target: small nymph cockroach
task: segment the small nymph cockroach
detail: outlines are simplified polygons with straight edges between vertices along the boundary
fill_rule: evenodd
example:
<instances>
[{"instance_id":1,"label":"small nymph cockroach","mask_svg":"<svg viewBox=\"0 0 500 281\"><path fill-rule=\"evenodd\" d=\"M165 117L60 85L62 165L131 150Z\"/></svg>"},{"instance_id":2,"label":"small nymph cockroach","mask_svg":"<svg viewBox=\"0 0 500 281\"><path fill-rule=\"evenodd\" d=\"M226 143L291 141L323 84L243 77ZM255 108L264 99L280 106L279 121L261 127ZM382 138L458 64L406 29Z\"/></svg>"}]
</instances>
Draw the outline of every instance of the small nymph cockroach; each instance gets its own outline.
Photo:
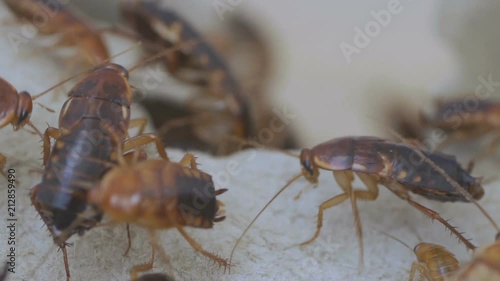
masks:
<instances>
[{"instance_id":1,"label":"small nymph cockroach","mask_svg":"<svg viewBox=\"0 0 500 281\"><path fill-rule=\"evenodd\" d=\"M422 242L418 243L413 249L410 246L399 239L387 233L376 230L376 231L381 233L400 243L414 253L418 261L413 262L410 270L409 277L410 281L420 280L435 281L444 281L453 276L460 268L460 264L454 254L444 247L440 245L432 243Z\"/></svg>"},{"instance_id":2,"label":"small nymph cockroach","mask_svg":"<svg viewBox=\"0 0 500 281\"><path fill-rule=\"evenodd\" d=\"M206 228L212 228L215 222L224 221L223 211L219 208L224 205L215 197L221 194L227 189L215 190L211 176L198 169L195 156L187 153L178 164L165 159L151 159L132 164L121 161L120 165L107 172L96 188L89 191L88 202L96 206L115 223L133 223L145 228L149 231L153 249L157 248L164 261L169 261L165 253L156 241L155 230L175 228L196 251L209 258L221 266L228 267L228 262L216 255L205 250L185 232L184 227ZM131 271L132 280L136 280L138 272L152 269L154 258L150 263L134 267Z\"/></svg>"}]
</instances>

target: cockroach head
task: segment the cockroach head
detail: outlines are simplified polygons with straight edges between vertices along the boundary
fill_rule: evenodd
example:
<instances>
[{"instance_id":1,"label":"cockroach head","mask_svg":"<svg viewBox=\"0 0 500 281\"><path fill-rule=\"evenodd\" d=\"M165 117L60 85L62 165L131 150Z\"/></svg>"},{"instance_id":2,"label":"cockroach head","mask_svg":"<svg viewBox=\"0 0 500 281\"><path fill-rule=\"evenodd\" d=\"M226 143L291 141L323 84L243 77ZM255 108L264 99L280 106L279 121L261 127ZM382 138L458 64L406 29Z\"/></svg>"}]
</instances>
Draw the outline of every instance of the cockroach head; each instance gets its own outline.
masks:
<instances>
[{"instance_id":1,"label":"cockroach head","mask_svg":"<svg viewBox=\"0 0 500 281\"><path fill-rule=\"evenodd\" d=\"M472 196L475 200L477 200L481 199L484 195L484 190L482 186L482 182L483 178L479 177L481 178L474 178L472 183L469 186L468 191Z\"/></svg>"},{"instance_id":2,"label":"cockroach head","mask_svg":"<svg viewBox=\"0 0 500 281\"><path fill-rule=\"evenodd\" d=\"M318 182L319 171L314 162L313 158L313 154L311 150L309 149L304 149L301 151L300 160L302 168L302 175L310 182L314 184Z\"/></svg>"},{"instance_id":3,"label":"cockroach head","mask_svg":"<svg viewBox=\"0 0 500 281\"><path fill-rule=\"evenodd\" d=\"M113 63L109 63L102 67L106 69L111 69L115 71L128 80L129 78L129 74L128 70L124 67L120 65Z\"/></svg>"},{"instance_id":4,"label":"cockroach head","mask_svg":"<svg viewBox=\"0 0 500 281\"><path fill-rule=\"evenodd\" d=\"M30 94L25 91L23 91L19 93L18 105L17 110L17 118L16 122L12 124L15 131L25 126L29 121L32 112L33 106L32 98Z\"/></svg>"}]
</instances>

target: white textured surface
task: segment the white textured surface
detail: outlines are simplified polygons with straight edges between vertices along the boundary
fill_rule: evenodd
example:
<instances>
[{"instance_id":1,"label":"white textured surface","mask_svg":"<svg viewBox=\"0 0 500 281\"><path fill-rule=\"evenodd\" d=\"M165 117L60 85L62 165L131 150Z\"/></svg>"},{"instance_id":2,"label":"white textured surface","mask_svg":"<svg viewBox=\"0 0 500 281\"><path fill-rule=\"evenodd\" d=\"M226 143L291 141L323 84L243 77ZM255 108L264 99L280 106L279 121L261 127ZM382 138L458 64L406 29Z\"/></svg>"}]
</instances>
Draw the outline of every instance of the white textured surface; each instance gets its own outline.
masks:
<instances>
[{"instance_id":1,"label":"white textured surface","mask_svg":"<svg viewBox=\"0 0 500 281\"><path fill-rule=\"evenodd\" d=\"M162 232L161 242L171 259L171 270L158 261L154 271L170 271L179 280L405 280L414 257L410 251L395 242L365 227L365 270L358 275L358 244L355 234L350 206L345 203L326 212L324 226L320 238L310 246L288 248L309 238L314 231L317 205L340 192L329 173L323 173L318 188L305 192L297 202L292 199L306 183L301 179L280 197L258 221L241 243L233 260L236 265L230 276L211 264L207 259L195 253L179 234L172 230ZM297 122L308 127L303 133L315 141L340 135L363 133L365 118L350 118L363 109L354 102L328 110L341 118L333 123L328 122L327 132L323 130L326 124L312 122L324 117L327 103L322 101L326 92L342 92L346 84L354 85L347 92L358 102L371 94L366 92L375 82L391 86L393 78L401 82L400 68L416 68L415 83L408 88L421 90L421 86L440 79L431 75L443 74L452 67L432 59L440 56L444 51L428 52L434 56L426 58L427 63L408 64L403 62L401 57L385 57L374 54L388 46L389 42L366 50L366 56L379 59L365 60L347 70L343 66L330 69L319 63L325 58L319 50L306 52L312 56L304 56L305 50L288 49L291 67L285 79L305 83L300 85L283 83L279 91L288 93L297 104L318 104L323 108L309 109L309 114L298 112ZM227 257L236 239L260 208L299 168L298 160L273 152L259 152L252 160L252 151L225 158L214 159L198 153L201 169L222 176L231 160L239 163L240 171L216 182L219 187L227 187L230 191L219 198L226 203L227 220L216 225L213 230L187 230L206 249ZM15 168L18 181L17 198L18 238L16 274L8 280L64 280L64 270L61 256L29 202L29 189L41 179L37 172L29 173L29 169L40 166L40 146L37 137L22 131L14 133L8 127L0 130L0 151L10 155L8 166ZM93 229L81 238L74 237L75 246L69 252L73 280L127 280L130 266L149 260L150 249L147 245L147 235L140 229L133 227L133 248L129 259L121 256L126 246L124 226ZM418 242L415 230L425 241L443 244L457 254L462 261L468 260L468 253L437 223L432 223L403 202L382 188L380 198L374 202L359 203L362 222L386 231L412 245ZM25 48L18 54L13 53L5 35L10 29L2 29L0 39L0 75L12 83L16 88L36 93L46 88L65 76L63 68L48 57L30 54L33 49ZM418 201L436 210L445 218L449 218L480 245L492 241L495 232L471 204L444 204L423 200ZM486 187L487 195L481 202L500 222L500 194L496 188L498 182ZM42 130L47 124L56 125L57 114L50 114L35 105L33 121ZM40 102L59 111L65 95L60 92L43 98ZM2 183L0 210L0 229L5 229L6 207L6 191ZM495 174L496 162L478 166L478 174L488 176ZM429 5L414 13L428 19L434 6ZM0 252L3 257L7 247L5 232L1 231ZM308 69L317 67L324 76L304 76ZM181 152L168 150L172 159L177 160L182 156ZM298 18L307 11L290 8ZM322 38L331 36L327 28L317 35ZM291 35L290 25L282 24L282 31ZM348 39L353 26L359 23L350 22L347 29ZM306 94L309 98L307 103L295 97ZM310 47L318 38L306 38ZM367 15L371 7L364 7L361 14ZM382 79L370 77L377 72ZM414 33L414 40L418 41L420 35ZM400 62L386 65L387 60ZM352 120L348 126L344 123L348 118ZM335 41L331 48L338 51ZM392 89L408 89L404 86ZM333 18L329 13L324 18ZM400 26L396 21L393 28Z\"/></svg>"}]
</instances>

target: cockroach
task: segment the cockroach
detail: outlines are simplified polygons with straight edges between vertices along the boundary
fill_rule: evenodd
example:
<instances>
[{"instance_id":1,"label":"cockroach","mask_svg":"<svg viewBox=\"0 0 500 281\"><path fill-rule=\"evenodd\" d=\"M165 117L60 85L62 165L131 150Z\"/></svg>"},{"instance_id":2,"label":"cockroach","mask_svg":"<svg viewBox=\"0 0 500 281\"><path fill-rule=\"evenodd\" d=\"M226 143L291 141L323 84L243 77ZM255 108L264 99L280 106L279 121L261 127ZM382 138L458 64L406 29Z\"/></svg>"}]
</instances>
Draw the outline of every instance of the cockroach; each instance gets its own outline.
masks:
<instances>
[{"instance_id":1,"label":"cockroach","mask_svg":"<svg viewBox=\"0 0 500 281\"><path fill-rule=\"evenodd\" d=\"M227 26L230 30L224 34L218 33L207 37L213 47L223 55L225 60L229 65L233 60L239 63L230 66L233 74L243 81L251 80L242 84L246 102L250 104L252 120L255 131L266 130L270 128L280 128L275 130L272 138L266 144L270 146L285 149L297 148L295 137L286 125L276 117L266 96L267 92L267 83L271 77L272 67L270 49L262 33L250 20L240 15L230 18ZM141 103L149 112L166 146L202 151L217 155L232 153L242 148L227 142L208 143L206 139L214 139L229 132L223 128L230 128L226 124L232 117L221 112L222 118L216 119L216 114L210 114L204 119L199 119L194 122L184 122L191 116L195 116L200 112L192 108L188 108L181 102L177 103L155 94L155 98L150 96ZM211 125L217 122L222 122L221 129ZM224 48L218 45L221 41L228 43ZM165 110L166 106L170 110Z\"/></svg>"},{"instance_id":2,"label":"cockroach","mask_svg":"<svg viewBox=\"0 0 500 281\"><path fill-rule=\"evenodd\" d=\"M435 113L430 117L422 113L420 118L423 127L431 129L436 128L443 130L448 136L447 140L438 147L442 148L447 145L457 141L475 139L490 134L495 134L496 136L491 142L488 149L488 153L492 153L500 142L500 135L497 134L500 130L500 103L486 100L476 100L474 104L469 104L467 99L460 99L447 102L440 101L436 102L436 108Z\"/></svg>"},{"instance_id":3,"label":"cockroach","mask_svg":"<svg viewBox=\"0 0 500 281\"><path fill-rule=\"evenodd\" d=\"M171 277L164 274L156 273L149 273L151 274L146 274L140 277L139 279L135 280L132 279L131 281L173 281L175 280Z\"/></svg>"},{"instance_id":4,"label":"cockroach","mask_svg":"<svg viewBox=\"0 0 500 281\"><path fill-rule=\"evenodd\" d=\"M195 126L194 131L200 138L210 143L220 144L221 140L216 137L221 134L245 137L252 135L254 131L251 114L250 105L246 100L241 88L236 79L223 59L195 28L179 15L173 11L162 6L156 1L125 1L122 7L124 16L144 41L153 43L144 46L151 46L158 45L164 47L176 46L180 40L198 40L199 44L193 47L181 49L164 57L167 69L175 77L183 81L203 87L203 95L199 95L188 103L188 107L199 114L195 115L194 122Z\"/></svg>"},{"instance_id":5,"label":"cockroach","mask_svg":"<svg viewBox=\"0 0 500 281\"><path fill-rule=\"evenodd\" d=\"M32 188L31 201L47 226L56 245L60 247L63 253L67 279L69 280L70 275L66 249L66 240L76 233L80 235L94 226L102 219L102 212L87 203L87 194L90 188L96 185L112 163L117 163L116 147L125 142L126 151L154 142L161 157L167 158L162 143L155 134L142 134L147 122L145 118L130 120L130 107L133 96L128 80L129 72L141 64L138 64L128 70L118 64L106 63L99 66L89 73L74 86L68 94L68 99L64 104L60 112L59 121L59 128L50 127L44 132L43 156L45 168L41 183ZM125 141L128 135L127 130L132 127L139 127L138 135ZM50 144L51 138L56 139L51 151ZM156 59L161 53L149 59Z\"/></svg>"},{"instance_id":6,"label":"cockroach","mask_svg":"<svg viewBox=\"0 0 500 281\"><path fill-rule=\"evenodd\" d=\"M410 246L399 239L387 233L376 230L379 232L397 241L414 253L418 261L413 262L411 267L409 281L422 280L424 276L427 281L444 281L456 274L460 268L460 264L454 254L444 247L440 245L432 243L422 242L418 243L413 249Z\"/></svg>"},{"instance_id":7,"label":"cockroach","mask_svg":"<svg viewBox=\"0 0 500 281\"><path fill-rule=\"evenodd\" d=\"M106 46L101 38L101 34L82 18L67 8L65 3L61 3L57 1L45 0L3 0L8 8L19 18L27 21L36 27L39 32L46 35L60 35L61 37L55 46L75 47L83 58L86 65L92 67L109 59L109 54Z\"/></svg>"},{"instance_id":8,"label":"cockroach","mask_svg":"<svg viewBox=\"0 0 500 281\"><path fill-rule=\"evenodd\" d=\"M414 193L429 199L444 202L468 202L482 198L484 191L481 185L481 180L470 175L470 170L464 170L453 156L440 153L433 153L420 149L416 149L406 144L369 136L347 137L336 138L318 145L310 149L303 149L300 154L301 172L290 179L264 207L245 230L236 242L231 255L243 236L260 215L275 198L296 180L303 176L312 184L317 184L320 169L332 171L335 180L344 192L327 200L320 205L318 212L317 228L314 236L300 245L310 244L319 236L323 221L323 211L350 199L353 210L360 247L360 262L361 268L363 263L363 253L362 230L357 204L357 200L375 201L378 196L378 184L383 185L401 199L405 200L412 206L429 218L439 221L470 249L474 250L475 246L436 212L414 201L409 193ZM368 190L358 190L351 187L356 174ZM451 182L450 178L465 190L466 196ZM431 166L426 158L436 165Z\"/></svg>"},{"instance_id":9,"label":"cockroach","mask_svg":"<svg viewBox=\"0 0 500 281\"><path fill-rule=\"evenodd\" d=\"M19 92L8 82L4 79L0 77L0 100L2 101L0 104L0 129L10 124L12 125L14 132L22 128L26 125L30 126L33 129L41 136L42 136L41 132L29 121L33 110L33 102L37 99L50 92L59 86L74 78L76 76L73 76L60 82L39 94L32 97L28 92L24 91ZM39 105L50 112L54 111L40 104Z\"/></svg>"},{"instance_id":10,"label":"cockroach","mask_svg":"<svg viewBox=\"0 0 500 281\"><path fill-rule=\"evenodd\" d=\"M196 157L188 152L177 164L166 159L149 159L130 165L125 160L105 174L97 187L91 190L88 195L88 202L96 206L115 223L134 223L148 230L153 247L158 249L164 261L169 261L165 253L156 241L155 230L175 228L196 251L209 258L221 266L228 267L228 262L216 255L205 250L185 232L184 227L212 228L215 222L219 222L225 219L224 211L219 208L224 205L215 197L223 193L228 189L215 190L211 176L197 168ZM131 271L132 280L136 279L139 271L145 271L152 268L154 259L153 257L150 263L134 267Z\"/></svg>"}]
</instances>

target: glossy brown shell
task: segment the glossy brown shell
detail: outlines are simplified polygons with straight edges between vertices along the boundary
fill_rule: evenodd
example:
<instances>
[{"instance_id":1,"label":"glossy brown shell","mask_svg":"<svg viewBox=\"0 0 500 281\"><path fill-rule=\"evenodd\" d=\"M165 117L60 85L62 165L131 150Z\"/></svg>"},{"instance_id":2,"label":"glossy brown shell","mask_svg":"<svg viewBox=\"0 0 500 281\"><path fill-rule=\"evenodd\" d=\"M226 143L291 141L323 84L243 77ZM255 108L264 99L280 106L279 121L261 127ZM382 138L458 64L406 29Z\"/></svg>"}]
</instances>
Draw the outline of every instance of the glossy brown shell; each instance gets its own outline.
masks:
<instances>
[{"instance_id":1,"label":"glossy brown shell","mask_svg":"<svg viewBox=\"0 0 500 281\"><path fill-rule=\"evenodd\" d=\"M384 178L395 180L403 185L412 192L433 200L444 201L469 201L437 171L430 165L422 160L412 148L404 144L374 137L362 136L360 137L341 137L319 144L311 149L316 165L321 169L336 171L349 170L371 174L376 174ZM453 156L440 153L432 153L421 150L427 157L441 168L454 180L468 191L476 199L481 198L484 192L478 181L467 173L460 165Z\"/></svg>"},{"instance_id":2,"label":"glossy brown shell","mask_svg":"<svg viewBox=\"0 0 500 281\"><path fill-rule=\"evenodd\" d=\"M61 110L60 119L61 136L57 139L52 149L42 180L34 197L33 201L52 234L55 242L59 245L75 233L82 233L101 219L101 213L87 204L87 193L100 179L105 172L110 168L109 164L117 162L116 149L118 142L125 139L130 118L129 108L131 95L128 83L120 71L105 66L90 74L75 85L69 93L69 98ZM89 215L82 215L83 211Z\"/></svg>"},{"instance_id":3,"label":"glossy brown shell","mask_svg":"<svg viewBox=\"0 0 500 281\"><path fill-rule=\"evenodd\" d=\"M433 281L444 281L446 277L449 277L460 269L460 265L454 254L449 251L444 247L436 244L428 243L419 243L414 250L416 256L419 262L424 263L428 270Z\"/></svg>"},{"instance_id":4,"label":"glossy brown shell","mask_svg":"<svg viewBox=\"0 0 500 281\"><path fill-rule=\"evenodd\" d=\"M116 167L105 175L98 187L89 193L89 202L98 205L113 221L135 223L147 228L170 228L176 226L188 226L200 228L211 228L218 210L213 181L211 176L198 170L183 167L179 164L160 159L152 159L140 162L133 166Z\"/></svg>"},{"instance_id":5,"label":"glossy brown shell","mask_svg":"<svg viewBox=\"0 0 500 281\"><path fill-rule=\"evenodd\" d=\"M9 83L4 79L0 77L0 128L4 127L10 123L16 117L17 106L19 98L17 90Z\"/></svg>"}]
</instances>

